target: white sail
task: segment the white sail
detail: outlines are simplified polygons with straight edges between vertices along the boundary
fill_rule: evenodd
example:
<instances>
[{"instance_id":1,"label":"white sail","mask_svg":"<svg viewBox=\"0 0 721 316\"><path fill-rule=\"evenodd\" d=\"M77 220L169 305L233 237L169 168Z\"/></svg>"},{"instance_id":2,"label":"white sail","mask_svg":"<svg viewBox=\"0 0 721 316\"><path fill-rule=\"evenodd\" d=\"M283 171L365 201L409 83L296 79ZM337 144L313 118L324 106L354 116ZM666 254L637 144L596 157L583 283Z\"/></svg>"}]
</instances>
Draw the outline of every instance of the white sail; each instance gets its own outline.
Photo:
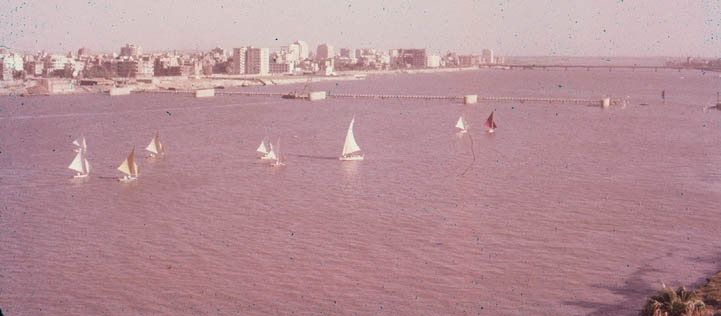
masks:
<instances>
[{"instance_id":1,"label":"white sail","mask_svg":"<svg viewBox=\"0 0 721 316\"><path fill-rule=\"evenodd\" d=\"M135 149L134 147L130 154L117 169L128 176L133 177L134 175L136 178L139 173L139 168L137 164L135 163L134 156ZM133 170L130 169L131 164L133 166Z\"/></svg>"},{"instance_id":2,"label":"white sail","mask_svg":"<svg viewBox=\"0 0 721 316\"><path fill-rule=\"evenodd\" d=\"M276 151L273 144L271 142L270 144L270 151L266 154L267 159L277 160L278 158L276 152Z\"/></svg>"},{"instance_id":3,"label":"white sail","mask_svg":"<svg viewBox=\"0 0 721 316\"><path fill-rule=\"evenodd\" d=\"M87 150L87 145L85 137L82 137L82 148L83 150Z\"/></svg>"},{"instance_id":4,"label":"white sail","mask_svg":"<svg viewBox=\"0 0 721 316\"><path fill-rule=\"evenodd\" d=\"M90 165L87 159L84 159L85 165L85 171L86 169L85 173L88 174L89 174L90 170Z\"/></svg>"},{"instance_id":5,"label":"white sail","mask_svg":"<svg viewBox=\"0 0 721 316\"><path fill-rule=\"evenodd\" d=\"M266 139L263 139L258 148L257 147L257 151L263 154L268 154L269 152L268 147L266 144Z\"/></svg>"},{"instance_id":6,"label":"white sail","mask_svg":"<svg viewBox=\"0 0 721 316\"><path fill-rule=\"evenodd\" d=\"M68 168L78 172L80 173L84 173L83 162L82 155L80 151L78 151L76 156L68 167Z\"/></svg>"},{"instance_id":7,"label":"white sail","mask_svg":"<svg viewBox=\"0 0 721 316\"><path fill-rule=\"evenodd\" d=\"M127 159L123 161L123 163L116 169L118 170L125 174L129 176L131 175L131 172L128 166L128 161Z\"/></svg>"},{"instance_id":8,"label":"white sail","mask_svg":"<svg viewBox=\"0 0 721 316\"><path fill-rule=\"evenodd\" d=\"M459 118L456 127L462 130L465 130L467 126L467 124L463 118L462 116L460 117Z\"/></svg>"},{"instance_id":9,"label":"white sail","mask_svg":"<svg viewBox=\"0 0 721 316\"><path fill-rule=\"evenodd\" d=\"M159 139L159 134L160 133L156 132L156 135L152 138L150 143L149 144L145 149L151 153L151 157L155 157L157 155L161 155L165 153L165 149L161 143Z\"/></svg>"},{"instance_id":10,"label":"white sail","mask_svg":"<svg viewBox=\"0 0 721 316\"><path fill-rule=\"evenodd\" d=\"M343 149L342 155L345 156L349 154L357 152L361 150L359 146L357 144L354 137L353 132L354 119L353 117L349 126L346 137Z\"/></svg>"},{"instance_id":11,"label":"white sail","mask_svg":"<svg viewBox=\"0 0 721 316\"><path fill-rule=\"evenodd\" d=\"M145 149L150 152L154 154L158 154L159 153L159 149L157 145L156 144L158 143L157 138L157 136L156 136L152 138L150 143Z\"/></svg>"},{"instance_id":12,"label":"white sail","mask_svg":"<svg viewBox=\"0 0 721 316\"><path fill-rule=\"evenodd\" d=\"M75 140L71 143L76 146L81 147L81 146L78 140Z\"/></svg>"}]
</instances>

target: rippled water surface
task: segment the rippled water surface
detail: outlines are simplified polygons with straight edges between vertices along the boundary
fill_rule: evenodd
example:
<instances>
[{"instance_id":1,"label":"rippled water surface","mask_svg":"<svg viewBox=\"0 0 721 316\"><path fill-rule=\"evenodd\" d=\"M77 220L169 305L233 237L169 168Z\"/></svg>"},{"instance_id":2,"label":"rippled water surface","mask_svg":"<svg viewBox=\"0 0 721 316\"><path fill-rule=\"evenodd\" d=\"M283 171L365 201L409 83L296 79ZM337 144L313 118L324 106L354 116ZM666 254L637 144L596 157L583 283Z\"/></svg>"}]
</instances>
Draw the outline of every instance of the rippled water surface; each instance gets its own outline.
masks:
<instances>
[{"instance_id":1,"label":"rippled water surface","mask_svg":"<svg viewBox=\"0 0 721 316\"><path fill-rule=\"evenodd\" d=\"M631 100L626 108L530 103L484 103L464 106L456 101L333 99L315 103L266 97L220 96L203 100L180 95L140 94L122 97L95 95L40 97L0 97L0 307L6 315L207 314L272 315L276 314L483 315L633 315L641 308L644 298L665 284L697 285L721 267L721 111L702 109L713 103L721 82L718 74L683 71L540 71L517 70L383 76L366 80L313 83L313 89L356 93L599 98L604 95ZM157 129L169 154L160 161L138 159L143 173L136 183L119 184L117 167L135 145L140 157ZM93 174L86 180L71 180L72 139L85 135ZM280 140L288 165L276 169L257 159L255 149L264 136ZM348 124L355 115L355 138L367 157L361 162L338 162ZM458 135L453 127L461 114L471 125L470 135ZM494 110L498 131L487 135L481 123ZM253 91L284 92L301 86L244 88Z\"/></svg>"}]
</instances>

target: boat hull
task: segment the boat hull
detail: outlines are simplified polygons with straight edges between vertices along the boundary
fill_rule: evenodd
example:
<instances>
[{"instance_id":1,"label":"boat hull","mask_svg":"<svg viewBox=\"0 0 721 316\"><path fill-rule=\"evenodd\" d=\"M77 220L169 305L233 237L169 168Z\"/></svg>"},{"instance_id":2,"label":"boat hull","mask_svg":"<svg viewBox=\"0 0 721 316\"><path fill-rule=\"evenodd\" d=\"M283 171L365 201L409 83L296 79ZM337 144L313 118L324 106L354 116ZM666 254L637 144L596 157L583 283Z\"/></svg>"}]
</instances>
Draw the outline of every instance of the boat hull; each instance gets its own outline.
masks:
<instances>
[{"instance_id":1,"label":"boat hull","mask_svg":"<svg viewBox=\"0 0 721 316\"><path fill-rule=\"evenodd\" d=\"M74 178L86 178L90 175L88 174L77 174L72 177Z\"/></svg>"},{"instance_id":2,"label":"boat hull","mask_svg":"<svg viewBox=\"0 0 721 316\"><path fill-rule=\"evenodd\" d=\"M126 176L122 178L119 178L118 180L119 182L128 183L126 182L131 182L137 180L137 177L134 177Z\"/></svg>"},{"instance_id":3,"label":"boat hull","mask_svg":"<svg viewBox=\"0 0 721 316\"><path fill-rule=\"evenodd\" d=\"M339 160L344 161L359 161L364 160L364 156L362 155L354 155L352 156L343 156L339 157Z\"/></svg>"}]
</instances>

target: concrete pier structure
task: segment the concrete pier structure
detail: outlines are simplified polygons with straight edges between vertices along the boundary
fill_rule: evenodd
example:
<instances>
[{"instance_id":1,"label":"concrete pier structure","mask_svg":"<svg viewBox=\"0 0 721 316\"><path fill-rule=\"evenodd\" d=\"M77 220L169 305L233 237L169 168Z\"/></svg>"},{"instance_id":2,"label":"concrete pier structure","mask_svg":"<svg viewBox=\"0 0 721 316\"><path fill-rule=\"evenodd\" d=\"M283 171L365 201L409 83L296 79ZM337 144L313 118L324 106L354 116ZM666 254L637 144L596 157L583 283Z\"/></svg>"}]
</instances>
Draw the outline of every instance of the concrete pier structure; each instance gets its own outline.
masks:
<instances>
[{"instance_id":1,"label":"concrete pier structure","mask_svg":"<svg viewBox=\"0 0 721 316\"><path fill-rule=\"evenodd\" d=\"M464 104L476 104L478 100L478 96L476 95L465 95L464 98Z\"/></svg>"}]
</instances>

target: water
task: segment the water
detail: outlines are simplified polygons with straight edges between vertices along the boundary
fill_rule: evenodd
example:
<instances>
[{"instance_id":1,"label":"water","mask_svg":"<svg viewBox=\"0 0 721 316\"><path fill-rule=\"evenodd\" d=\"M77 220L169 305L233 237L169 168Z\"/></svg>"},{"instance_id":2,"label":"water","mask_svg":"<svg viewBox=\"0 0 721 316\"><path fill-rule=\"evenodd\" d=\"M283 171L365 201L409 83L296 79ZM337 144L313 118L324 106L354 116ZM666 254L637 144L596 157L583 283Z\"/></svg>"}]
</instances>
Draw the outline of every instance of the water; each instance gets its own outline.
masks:
<instances>
[{"instance_id":1,"label":"water","mask_svg":"<svg viewBox=\"0 0 721 316\"><path fill-rule=\"evenodd\" d=\"M221 96L204 100L175 95L141 94L122 97L91 95L43 97L3 97L0 111L0 307L6 315L198 314L243 315L297 314L472 315L635 315L647 295L666 285L696 285L721 268L721 112L701 110L714 102L721 82L717 74L682 71L486 71L386 76L366 80L314 83L312 88L341 92L396 94L521 96L587 98L630 96L626 109L568 105L498 103L467 106L449 101L333 99L315 103L277 98ZM139 155L158 129L168 157L159 161L138 160L143 173L136 183L120 184L117 167L135 145ZM85 135L93 174L86 181L71 180L72 139ZM254 151L264 136L281 140L288 165L276 169L257 159ZM365 153L365 162L338 162L348 124L355 114L355 138ZM457 135L454 126L461 114L471 123L470 137ZM482 124L493 109L499 127L494 135L485 133ZM300 86L251 87L247 90L286 91ZM666 89L665 104L659 95Z\"/></svg>"}]
</instances>

